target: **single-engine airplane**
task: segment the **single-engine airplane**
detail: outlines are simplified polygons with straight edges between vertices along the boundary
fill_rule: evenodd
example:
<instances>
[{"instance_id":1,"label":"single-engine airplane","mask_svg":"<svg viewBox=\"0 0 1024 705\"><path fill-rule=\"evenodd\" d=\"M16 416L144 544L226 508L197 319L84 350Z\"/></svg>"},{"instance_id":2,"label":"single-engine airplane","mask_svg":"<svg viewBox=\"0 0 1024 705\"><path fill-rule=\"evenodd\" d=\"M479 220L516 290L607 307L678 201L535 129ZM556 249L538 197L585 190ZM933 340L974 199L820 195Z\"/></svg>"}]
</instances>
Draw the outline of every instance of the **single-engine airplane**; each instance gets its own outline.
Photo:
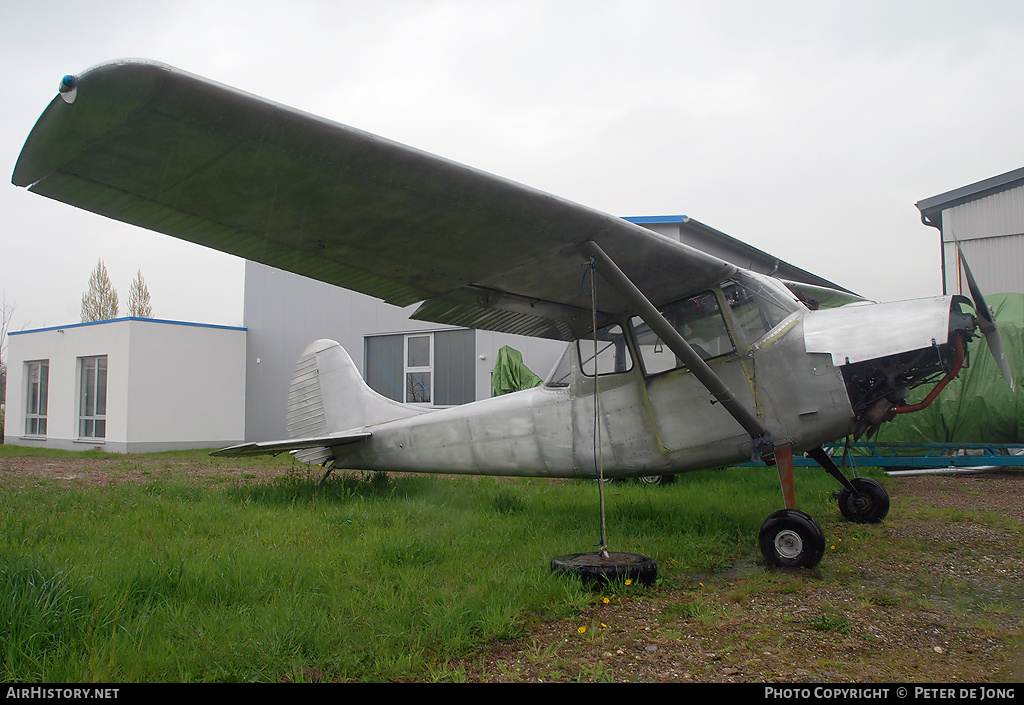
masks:
<instances>
[{"instance_id":1,"label":"single-engine airplane","mask_svg":"<svg viewBox=\"0 0 1024 705\"><path fill-rule=\"evenodd\" d=\"M784 282L742 268L629 222L486 173L150 61L121 59L66 78L27 139L13 174L13 184L86 210L406 306L419 302L414 319L557 339L570 344L541 387L450 408L430 409L393 402L371 391L342 347L329 340L314 341L298 359L287 404L289 440L248 443L218 451L222 456L291 452L306 463L355 469L559 477L619 477L662 475L762 459L777 465L785 508L769 516L761 530L759 545L769 564L791 567L814 566L824 554L824 538L818 522L795 507L792 453L808 453L841 484L840 509L851 521L878 522L889 510L886 489L869 478L847 479L822 448L823 443L871 432L887 420L925 404L965 363L965 343L981 328L1008 381L1012 382L991 312L972 279L973 311L964 296L943 296L898 303L867 303L849 292ZM906 405L911 388L938 381L932 395L918 406Z\"/></svg>"}]
</instances>

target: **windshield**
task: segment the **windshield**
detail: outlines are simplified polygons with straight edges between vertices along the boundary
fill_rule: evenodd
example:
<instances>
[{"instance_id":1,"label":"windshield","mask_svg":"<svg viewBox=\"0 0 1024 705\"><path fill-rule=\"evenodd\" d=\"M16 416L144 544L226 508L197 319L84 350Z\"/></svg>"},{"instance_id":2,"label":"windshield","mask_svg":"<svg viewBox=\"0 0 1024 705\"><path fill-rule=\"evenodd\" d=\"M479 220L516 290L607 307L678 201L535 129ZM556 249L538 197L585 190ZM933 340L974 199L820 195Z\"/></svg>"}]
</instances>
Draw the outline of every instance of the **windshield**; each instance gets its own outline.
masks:
<instances>
[{"instance_id":1,"label":"windshield","mask_svg":"<svg viewBox=\"0 0 1024 705\"><path fill-rule=\"evenodd\" d=\"M749 342L758 340L793 313L803 308L790 292L768 278L748 272L737 272L733 279L722 283L722 290L731 310L740 324Z\"/></svg>"}]
</instances>

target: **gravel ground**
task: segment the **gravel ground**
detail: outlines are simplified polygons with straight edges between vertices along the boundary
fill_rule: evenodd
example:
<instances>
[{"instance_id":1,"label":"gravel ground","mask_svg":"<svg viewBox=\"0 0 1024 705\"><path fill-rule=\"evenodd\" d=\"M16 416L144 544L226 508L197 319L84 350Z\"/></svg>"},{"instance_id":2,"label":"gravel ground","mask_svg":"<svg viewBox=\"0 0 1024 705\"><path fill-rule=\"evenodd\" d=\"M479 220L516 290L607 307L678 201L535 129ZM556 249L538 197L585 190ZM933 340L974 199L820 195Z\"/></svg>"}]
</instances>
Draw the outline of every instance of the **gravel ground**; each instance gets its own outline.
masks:
<instances>
[{"instance_id":1,"label":"gravel ground","mask_svg":"<svg viewBox=\"0 0 1024 705\"><path fill-rule=\"evenodd\" d=\"M695 576L684 584L612 595L573 619L541 625L516 642L494 644L478 658L455 664L470 680L491 682L560 681L723 682L885 682L974 683L1024 681L1022 634L1024 611L1024 528L1021 523L1024 475L905 477L889 484L894 509L865 550L858 546L827 557L816 571L768 571L753 559L720 576ZM824 527L831 542L855 545L856 528L839 520ZM964 518L949 522L950 512L922 511L901 517L900 506L967 510ZM994 523L972 520L980 506L1001 518Z\"/></svg>"}]
</instances>

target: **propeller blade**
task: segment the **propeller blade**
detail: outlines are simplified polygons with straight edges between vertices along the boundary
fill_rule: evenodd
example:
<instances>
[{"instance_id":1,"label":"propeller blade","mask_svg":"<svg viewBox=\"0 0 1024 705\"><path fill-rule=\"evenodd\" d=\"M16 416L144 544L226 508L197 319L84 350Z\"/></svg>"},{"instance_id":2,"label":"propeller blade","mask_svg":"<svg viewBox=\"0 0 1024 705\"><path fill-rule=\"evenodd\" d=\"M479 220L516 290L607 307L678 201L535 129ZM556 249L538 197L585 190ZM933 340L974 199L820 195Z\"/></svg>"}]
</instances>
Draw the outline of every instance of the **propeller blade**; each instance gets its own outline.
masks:
<instances>
[{"instance_id":1,"label":"propeller blade","mask_svg":"<svg viewBox=\"0 0 1024 705\"><path fill-rule=\"evenodd\" d=\"M978 315L979 327L986 339L988 347L1011 390L1014 391L1014 382L1005 351L995 320L994 313L985 300L981 291L958 244L957 250L960 262L964 269L967 279L970 292Z\"/></svg>"}]
</instances>

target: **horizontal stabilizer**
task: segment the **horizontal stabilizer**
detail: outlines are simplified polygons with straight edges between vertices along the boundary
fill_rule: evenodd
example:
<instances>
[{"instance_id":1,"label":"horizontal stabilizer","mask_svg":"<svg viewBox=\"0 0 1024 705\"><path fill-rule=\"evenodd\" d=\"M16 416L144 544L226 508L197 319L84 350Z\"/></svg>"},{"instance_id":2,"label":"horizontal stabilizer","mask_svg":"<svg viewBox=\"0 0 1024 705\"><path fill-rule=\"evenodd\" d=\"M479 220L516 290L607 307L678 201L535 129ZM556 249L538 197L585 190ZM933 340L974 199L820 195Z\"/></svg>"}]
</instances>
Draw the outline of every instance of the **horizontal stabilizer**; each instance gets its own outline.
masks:
<instances>
[{"instance_id":1,"label":"horizontal stabilizer","mask_svg":"<svg viewBox=\"0 0 1024 705\"><path fill-rule=\"evenodd\" d=\"M371 433L367 431L355 431L305 438L240 444L211 452L210 455L220 457L239 457L263 455L275 455L285 452L315 448L329 448L364 441L371 437Z\"/></svg>"}]
</instances>

